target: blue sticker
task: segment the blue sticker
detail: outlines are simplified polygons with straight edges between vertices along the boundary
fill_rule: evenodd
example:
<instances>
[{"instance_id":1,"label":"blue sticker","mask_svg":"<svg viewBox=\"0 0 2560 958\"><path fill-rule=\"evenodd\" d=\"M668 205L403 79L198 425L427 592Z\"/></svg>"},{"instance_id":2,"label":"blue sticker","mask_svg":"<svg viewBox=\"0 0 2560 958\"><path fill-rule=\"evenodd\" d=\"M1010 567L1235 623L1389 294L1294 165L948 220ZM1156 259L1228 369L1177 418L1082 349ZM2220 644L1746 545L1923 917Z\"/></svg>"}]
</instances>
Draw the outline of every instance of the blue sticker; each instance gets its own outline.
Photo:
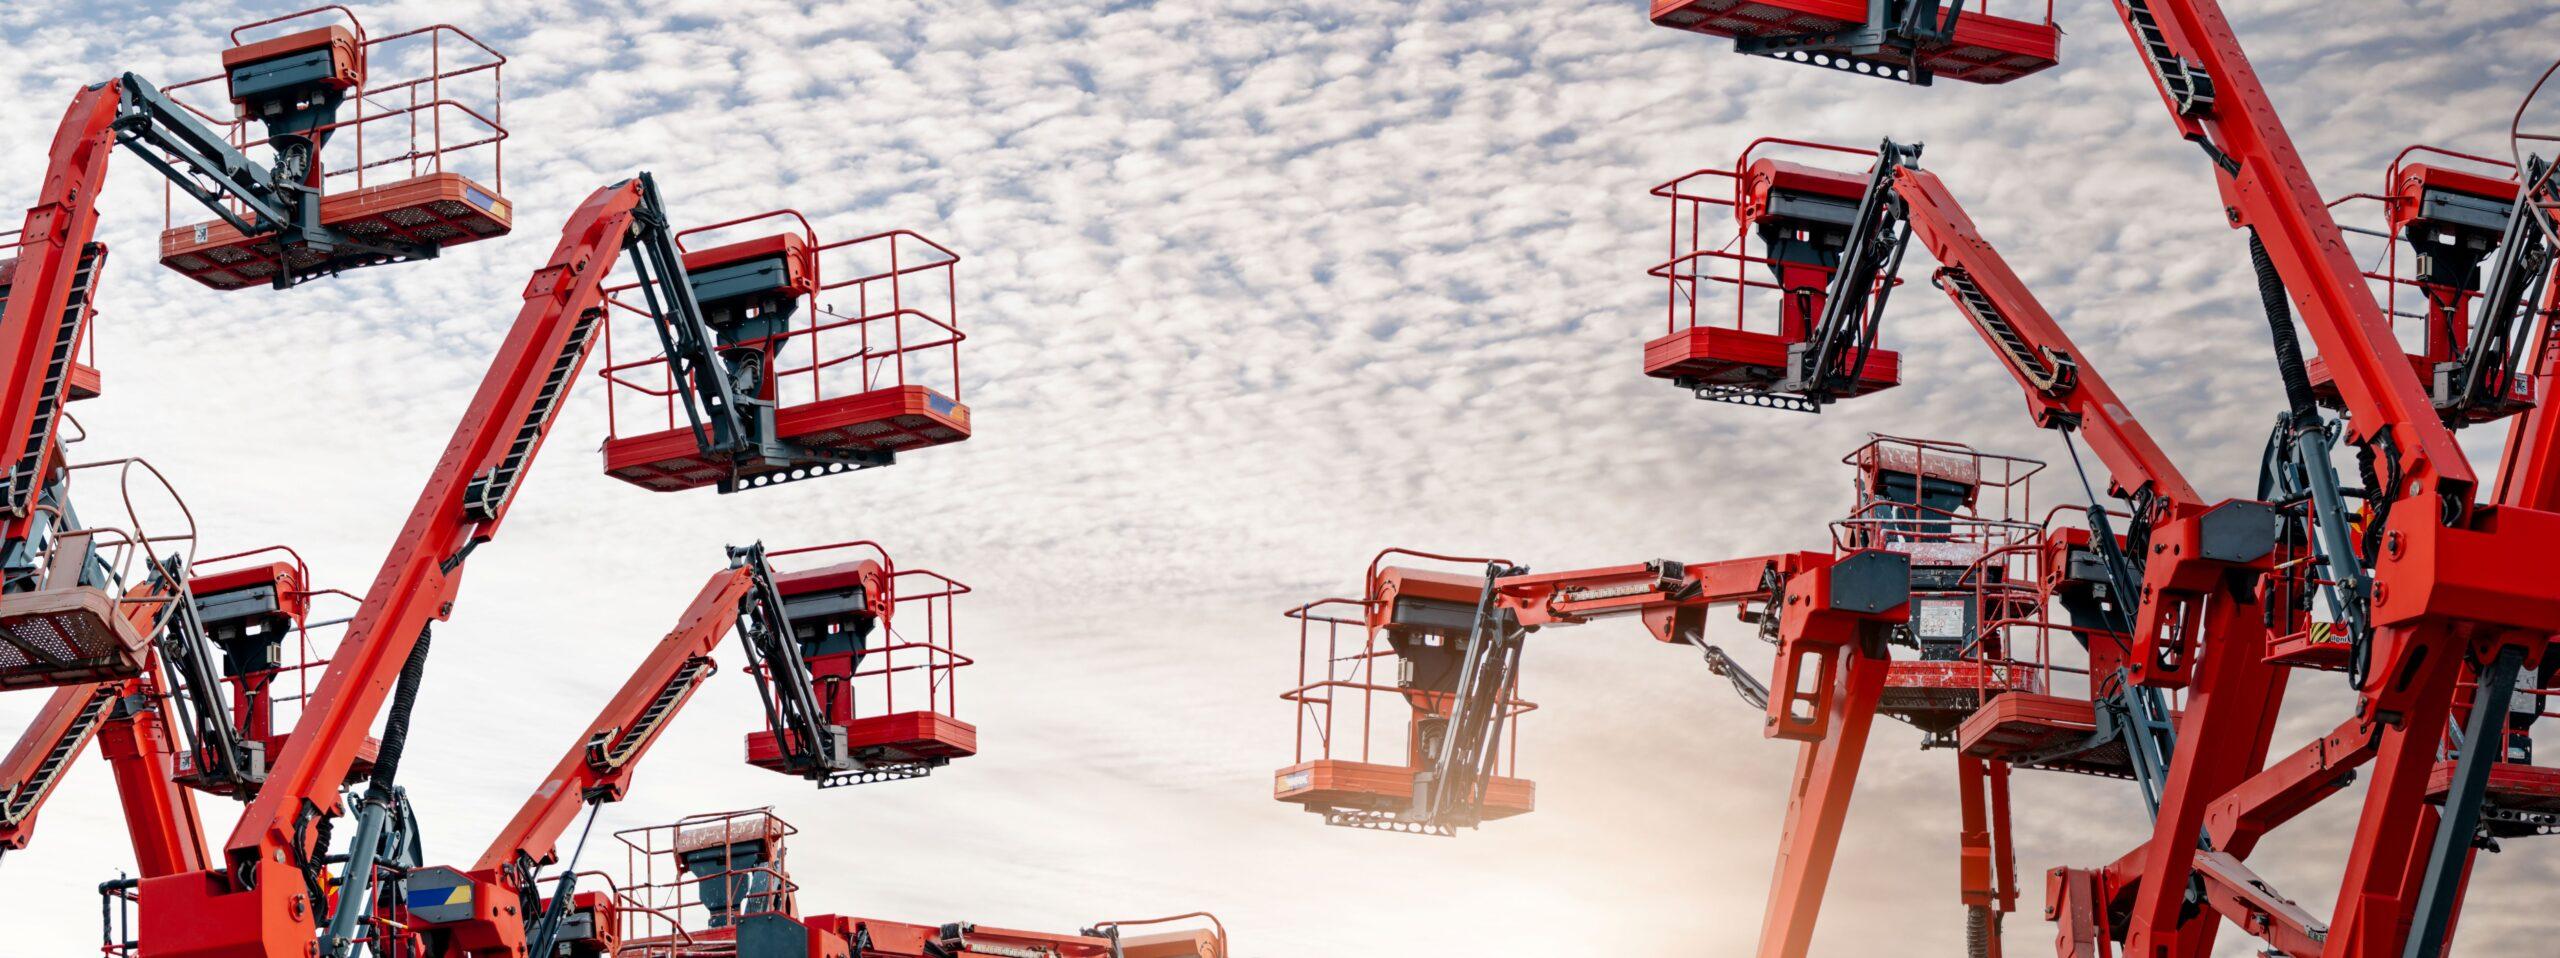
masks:
<instances>
[{"instance_id":1,"label":"blue sticker","mask_svg":"<svg viewBox=\"0 0 2560 958\"><path fill-rule=\"evenodd\" d=\"M471 901L472 886L467 883L453 886L438 888L412 888L407 897L408 907L413 910L455 905L468 905Z\"/></svg>"}]
</instances>

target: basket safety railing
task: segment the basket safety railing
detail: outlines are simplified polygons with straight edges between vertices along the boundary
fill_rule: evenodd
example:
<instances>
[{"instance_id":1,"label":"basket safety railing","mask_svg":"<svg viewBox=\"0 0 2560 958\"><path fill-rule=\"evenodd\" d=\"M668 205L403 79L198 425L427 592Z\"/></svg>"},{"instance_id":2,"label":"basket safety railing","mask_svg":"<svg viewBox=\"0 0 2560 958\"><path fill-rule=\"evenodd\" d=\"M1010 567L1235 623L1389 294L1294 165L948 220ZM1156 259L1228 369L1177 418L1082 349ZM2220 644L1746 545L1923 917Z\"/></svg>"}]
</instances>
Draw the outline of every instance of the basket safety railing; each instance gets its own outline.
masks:
<instances>
[{"instance_id":1,"label":"basket safety railing","mask_svg":"<svg viewBox=\"0 0 2560 958\"><path fill-rule=\"evenodd\" d=\"M1397 655L1384 634L1385 600L1379 596L1379 574L1387 558L1399 556L1480 566L1488 560L1388 548L1371 561L1363 598L1324 598L1285 610L1283 615L1299 624L1298 684L1282 692L1279 698L1291 704L1297 722L1293 764L1317 760L1355 760L1363 764L1415 765L1418 761L1409 734L1412 722L1449 695L1404 688L1395 675ZM1492 774L1515 778L1519 744L1518 719L1539 706L1522 697L1517 678L1501 699L1494 731L1501 736L1503 751ZM1403 712L1387 711L1401 744L1401 751L1383 755L1375 742L1381 695L1403 706ZM1357 729L1343 726L1343 716L1356 706ZM1382 660L1389 674L1378 675Z\"/></svg>"},{"instance_id":2,"label":"basket safety railing","mask_svg":"<svg viewBox=\"0 0 2560 958\"><path fill-rule=\"evenodd\" d=\"M1835 550L1877 547L1940 545L1967 545L1988 550L2032 536L2040 527L2033 517L2035 506L2033 479L2048 466L2041 460L1982 451L1961 443L1872 433L1868 441L1839 459L1858 472L1852 481L1855 505L1849 515L1831 524ZM1868 485L1869 472L1896 471L1914 476L1914 502L1890 499ZM1931 477L1968 487L1961 505L1952 509L1929 506L1921 489Z\"/></svg>"},{"instance_id":3,"label":"basket safety railing","mask_svg":"<svg viewBox=\"0 0 2560 958\"><path fill-rule=\"evenodd\" d=\"M469 32L443 23L372 38L344 7L331 5L241 26L233 31L233 42L310 27L305 21L330 12L342 16L359 41L368 70L363 85L348 95L342 118L314 129L329 135L320 155L325 192L337 193L445 172L460 173L504 196L503 142L510 137L503 119L503 71L507 58ZM225 75L219 73L170 84L162 92L246 153L269 145L254 118L241 116L228 99ZM195 200L178 201L176 186L164 184L164 225L171 229L193 219Z\"/></svg>"},{"instance_id":4,"label":"basket safety railing","mask_svg":"<svg viewBox=\"0 0 2560 958\"><path fill-rule=\"evenodd\" d=\"M1091 931L1107 931L1116 938L1121 931L1132 926L1164 925L1195 920L1205 921L1211 927L1217 953L1206 958L1229 958L1229 938L1222 922L1213 914L1203 910L1174 915L1143 919L1106 920L1094 923L1091 927Z\"/></svg>"},{"instance_id":5,"label":"basket safety railing","mask_svg":"<svg viewBox=\"0 0 2560 958\"><path fill-rule=\"evenodd\" d=\"M292 547L280 544L200 559L188 567L192 578L200 579L226 571L226 564L259 565L246 560L282 561L291 566L297 588L279 594L279 602L301 602L305 613L296 619L288 648L292 658L282 661L275 671L258 675L224 675L236 717L243 720L243 732L268 734L291 729L298 720L299 703L309 698L313 684L329 664L335 641L315 643L314 633L344 628L362 597L342 589L314 587L306 560ZM350 605L343 612L323 617L312 607L322 599L342 600ZM260 718L265 730L249 726L249 699L254 694L268 709ZM289 679L293 686L288 690L278 688Z\"/></svg>"},{"instance_id":6,"label":"basket safety railing","mask_svg":"<svg viewBox=\"0 0 2560 958\"><path fill-rule=\"evenodd\" d=\"M2380 192L2352 192L2327 203L2333 213L2355 217L2372 216L2377 227L2342 221L2339 225L2364 268L2363 272L2393 325L2394 333L2404 352L2415 354L2427 351L2430 314L2425 284L2402 271L2414 267L2417 257L2406 236L2387 228L2405 209L2410 199L2397 194L2402 173L2411 163L2431 158L2443 166L2447 160L2469 168L2463 171L2510 182L2518 178L2518 165L2502 160L2418 143L2401 150L2388 165Z\"/></svg>"},{"instance_id":7,"label":"basket safety railing","mask_svg":"<svg viewBox=\"0 0 2560 958\"><path fill-rule=\"evenodd\" d=\"M878 607L889 611L876 635L867 644L862 664L850 677L858 710L871 715L899 713L900 688L906 689L904 711L923 710L957 718L957 670L976 664L973 659L956 651L956 599L972 593L971 587L941 573L923 569L899 569L884 548L874 542L865 540L770 551L767 558L806 556L839 551L869 551L883 568L889 593ZM867 701L879 703L876 711L861 704ZM876 696L862 694L866 688L878 692Z\"/></svg>"},{"instance_id":8,"label":"basket safety railing","mask_svg":"<svg viewBox=\"0 0 2560 958\"><path fill-rule=\"evenodd\" d=\"M910 230L892 230L823 243L801 213L785 210L706 225L677 233L680 247L711 248L706 236L744 237L740 227L775 219L789 220L810 249L814 287L782 333L725 344L724 348L770 347L774 360L769 397L784 408L904 386L925 386L956 402L961 400L959 348L967 337L958 324L955 264L961 259L954 251ZM611 318L602 333L603 364L597 375L608 383L608 438L662 432L687 424L680 404L683 390L660 346L649 311L626 295L637 286L627 282L607 289Z\"/></svg>"},{"instance_id":9,"label":"basket safety railing","mask_svg":"<svg viewBox=\"0 0 2560 958\"><path fill-rule=\"evenodd\" d=\"M1796 139L1765 137L1749 142L1728 168L1701 168L1653 187L1650 194L1669 201L1669 239L1666 259L1648 268L1647 275L1666 281L1666 335L1705 324L1749 329L1755 290L1782 293L1781 285L1752 275L1775 261L1756 252L1761 246L1739 214L1747 186L1746 175L1753 163L1771 154L1828 156L1834 154L1866 158L1870 167L1878 151ZM1722 285L1734 289L1729 323L1700 307L1713 299L1707 292ZM1763 309L1762 316L1776 316L1775 310ZM1732 228L1729 234L1721 226L1729 220Z\"/></svg>"},{"instance_id":10,"label":"basket safety railing","mask_svg":"<svg viewBox=\"0 0 2560 958\"><path fill-rule=\"evenodd\" d=\"M797 918L796 885L788 875L788 838L799 831L767 807L693 815L672 823L622 830L614 834L624 847L627 868L619 883L607 883L615 907L622 958L682 958L735 947L729 931L746 918L772 913ZM741 857L740 845L755 844L764 851L753 859ZM686 864L689 854L713 851L717 853Z\"/></svg>"}]
</instances>

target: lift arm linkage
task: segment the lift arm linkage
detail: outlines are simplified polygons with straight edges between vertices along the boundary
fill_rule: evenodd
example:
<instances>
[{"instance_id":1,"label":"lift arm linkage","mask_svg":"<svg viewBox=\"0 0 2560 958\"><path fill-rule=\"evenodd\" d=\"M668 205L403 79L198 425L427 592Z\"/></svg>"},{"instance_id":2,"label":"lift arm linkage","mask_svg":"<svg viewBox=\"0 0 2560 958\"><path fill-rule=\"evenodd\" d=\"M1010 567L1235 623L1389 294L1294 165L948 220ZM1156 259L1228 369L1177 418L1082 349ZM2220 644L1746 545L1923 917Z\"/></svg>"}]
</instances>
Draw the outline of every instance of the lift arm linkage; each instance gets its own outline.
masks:
<instances>
[{"instance_id":1,"label":"lift arm linkage","mask_svg":"<svg viewBox=\"0 0 2560 958\"><path fill-rule=\"evenodd\" d=\"M677 621L481 855L473 868L474 874L493 879L504 867L520 862L547 864L557 860L557 842L582 807L621 800L635 767L673 717L716 668L710 655L731 628L737 607L758 584L754 570L744 565L721 571L708 580Z\"/></svg>"},{"instance_id":2,"label":"lift arm linkage","mask_svg":"<svg viewBox=\"0 0 2560 958\"><path fill-rule=\"evenodd\" d=\"M435 258L440 248L432 244L383 239L365 239L320 224L321 190L275 169L264 168L189 114L188 110L137 74L125 73L112 83L122 92L114 124L114 138L244 236L272 235L279 246L322 252L325 257L314 266L279 268L273 284L283 289L303 278L337 272L347 266Z\"/></svg>"},{"instance_id":3,"label":"lift arm linkage","mask_svg":"<svg viewBox=\"0 0 2560 958\"><path fill-rule=\"evenodd\" d=\"M2252 231L2260 264L2299 308L2350 414L2348 440L2376 458L2382 487L2367 490L2381 535L2362 560L2373 573L2371 680L2360 691L2359 715L2379 724L2381 738L2324 953L2357 958L2434 958L2443 949L2472 855L2466 843L2429 843L2438 815L2425 806L2426 785L2453 713L2461 663L2491 661L2515 643L2546 644L2560 615L2545 584L2520 577L2514 570L2538 566L2560 521L2560 502L2511 482L2494 511L2473 508L2476 478L2402 349L2218 3L2208 0L2117 0L2118 12L2151 69L2182 133L2214 156L2231 223ZM2541 461L2551 416L2521 422L2509 458ZM2476 770L2491 749L2465 749L2457 778ZM2442 817L2457 821L2470 810L2451 802Z\"/></svg>"},{"instance_id":4,"label":"lift arm linkage","mask_svg":"<svg viewBox=\"0 0 2560 958\"><path fill-rule=\"evenodd\" d=\"M2449 430L2437 415L2427 388L2407 361L2389 322L2238 41L2224 13L2213 0L2116 0L2117 9L2183 136L2203 146L2214 160L2232 226L2252 231L2263 244L2332 371L2360 442L2376 442L2385 432L2416 497L2429 499L2419 515L2437 515L2437 497L2466 506L2476 478Z\"/></svg>"},{"instance_id":5,"label":"lift arm linkage","mask_svg":"<svg viewBox=\"0 0 2560 958\"><path fill-rule=\"evenodd\" d=\"M1829 719L1836 682L1795 684L1795 669L1811 656L1825 660L1827 670L1843 660L1840 650L1857 642L1860 621L1901 616L1908 594L1908 564L1901 555L1870 550L1841 558L1814 552L1787 553L1689 565L1668 560L1537 575L1498 563L1488 568L1485 590L1461 654L1460 677L1440 743L1416 777L1415 806L1407 820L1435 828L1472 824L1481 808L1499 743L1499 709L1515 684L1523 636L1536 628L1635 615L1659 642L1696 645L1746 699L1770 712L1770 735L1788 738L1819 738ZM1705 616L1711 608L1756 601L1771 603L1760 612L1764 632L1779 641L1779 674L1771 692L1705 638Z\"/></svg>"},{"instance_id":6,"label":"lift arm linkage","mask_svg":"<svg viewBox=\"0 0 2560 958\"><path fill-rule=\"evenodd\" d=\"M1892 187L1905 206L1913 234L1941 265L1934 277L2021 386L2032 417L2039 426L2073 430L2084 436L2122 494L2132 496L2148 488L2175 515L2202 508L2204 500L2099 373L1980 231L1934 173L1910 165L1898 168Z\"/></svg>"},{"instance_id":7,"label":"lift arm linkage","mask_svg":"<svg viewBox=\"0 0 2560 958\"><path fill-rule=\"evenodd\" d=\"M89 295L105 257L105 247L95 242L97 198L103 187L113 141L110 130L119 106L118 89L111 83L82 88L66 112L50 148L47 175L37 203L28 209L11 269L0 280L0 369L8 374L6 390L0 390L0 454L9 457L0 500L0 541L17 548L42 535L50 520L37 501L62 464L57 432L70 387L69 368L91 312Z\"/></svg>"},{"instance_id":8,"label":"lift arm linkage","mask_svg":"<svg viewBox=\"0 0 2560 958\"><path fill-rule=\"evenodd\" d=\"M449 615L463 565L472 550L495 535L603 321L605 280L645 219L636 214L657 204L654 185L645 174L595 191L571 216L548 263L535 272L523 291L524 304L414 508L261 789L226 842L225 873L146 880L141 887L143 933L157 955L297 955L312 943L314 907L299 900L327 850L306 848L312 820L340 813L339 790L373 719L407 670L429 624ZM356 895L370 876L351 875ZM680 266L662 281L684 283ZM397 747L386 729L385 752Z\"/></svg>"},{"instance_id":9,"label":"lift arm linkage","mask_svg":"<svg viewBox=\"0 0 2560 958\"><path fill-rule=\"evenodd\" d=\"M372 717L378 712L423 629L448 615L464 561L472 549L494 536L524 470L529 467L603 318L602 286L631 230L633 209L643 200L641 179L597 190L571 216L549 263L534 274L524 291L523 307L345 635L258 798L244 814L226 846L233 861L255 860L292 845L297 811L308 801L327 813L337 808L336 785L343 780Z\"/></svg>"}]
</instances>

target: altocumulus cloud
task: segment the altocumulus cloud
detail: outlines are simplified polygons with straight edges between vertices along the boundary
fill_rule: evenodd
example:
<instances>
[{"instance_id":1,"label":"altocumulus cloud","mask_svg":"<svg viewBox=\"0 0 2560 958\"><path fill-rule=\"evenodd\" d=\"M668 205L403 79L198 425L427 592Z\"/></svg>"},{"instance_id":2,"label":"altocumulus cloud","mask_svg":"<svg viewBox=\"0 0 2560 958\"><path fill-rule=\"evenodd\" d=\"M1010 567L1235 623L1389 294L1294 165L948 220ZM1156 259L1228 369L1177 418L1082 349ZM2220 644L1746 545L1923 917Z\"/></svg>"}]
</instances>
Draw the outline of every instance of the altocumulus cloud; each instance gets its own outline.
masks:
<instances>
[{"instance_id":1,"label":"altocumulus cloud","mask_svg":"<svg viewBox=\"0 0 2560 958\"><path fill-rule=\"evenodd\" d=\"M1688 656L1617 625L1540 636L1530 654L1537 713L1521 748L1544 810L1449 842L1330 830L1264 797L1288 749L1289 603L1346 590L1384 544L1496 551L1548 568L1816 547L1847 492L1836 458L1869 430L1934 436L2060 459L2052 437L2026 427L2006 378L1935 296L1902 297L1894 336L1910 365L1897 402L1808 419L1704 408L1637 375L1636 344L1657 327L1661 211L1644 189L1769 134L1841 140L1912 139L2197 480L2217 495L2245 493L2274 400L2239 238L2222 226L2202 156L2175 138L2105 3L2062 2L2068 64L2010 89L1903 89L1731 56L1716 42L1650 28L1633 0L1061 2L589 2L552 7L445 0L366 4L377 29L455 22L509 52L509 188L522 209L517 235L417 265L271 293L212 294L147 264L159 190L130 160L111 185L105 236L125 251L101 296L108 397L81 411L91 458L143 453L178 478L217 550L288 541L333 585L363 586L565 213L594 186L649 168L691 222L789 204L837 233L909 226L961 250L967 379L980 437L882 472L731 497L642 495L598 475L590 449L604 421L593 391L573 402L503 541L482 552L432 666L410 773L435 859L470 857L735 542L868 539L975 584L961 639L983 663L963 683L988 753L923 781L816 795L736 761L752 698L738 678L717 679L655 751L605 828L770 801L805 829L798 864L814 908L896 918L1066 928L1106 916L1215 908L1254 955L1744 954L1752 942L1792 758ZM2525 1L2284 0L2234 10L2320 181L2337 194L2365 188L2414 139L2488 150L2560 14ZM59 109L75 86L126 68L169 79L209 68L224 24L286 11L293 3L22 3L2 11L0 172L27 199ZM1863 781L1818 953L1888 937L1920 953L1957 950L1952 775L1905 730L1884 732ZM38 845L0 868L7 955L65 954L95 941L90 885L129 863L106 773L92 759L51 804ZM2048 865L2102 861L2136 840L2141 812L2120 786L2027 776L2019 783L2026 900L2009 945L2041 948L2034 875ZM2486 864L2464 932L2475 946L2515 953L2532 929L2520 889L2552 872L2529 843ZM2299 824L2262 854L2270 876L2318 911L2329 902L2345 817ZM0 729L22 727L39 696L0 696ZM2339 690L2298 689L2308 730ZM207 802L218 835L235 810Z\"/></svg>"}]
</instances>

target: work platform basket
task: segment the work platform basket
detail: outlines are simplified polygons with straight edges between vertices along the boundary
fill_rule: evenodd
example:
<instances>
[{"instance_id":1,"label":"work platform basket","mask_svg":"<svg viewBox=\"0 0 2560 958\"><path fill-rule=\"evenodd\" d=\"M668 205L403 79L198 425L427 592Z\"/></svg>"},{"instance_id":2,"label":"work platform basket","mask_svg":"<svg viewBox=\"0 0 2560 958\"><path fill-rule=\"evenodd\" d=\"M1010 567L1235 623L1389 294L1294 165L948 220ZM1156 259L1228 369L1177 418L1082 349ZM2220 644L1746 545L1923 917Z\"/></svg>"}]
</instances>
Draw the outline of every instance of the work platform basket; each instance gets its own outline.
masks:
<instances>
[{"instance_id":1,"label":"work platform basket","mask_svg":"<svg viewBox=\"0 0 2560 958\"><path fill-rule=\"evenodd\" d=\"M274 141L264 130L265 118L320 96L344 98L336 113L308 131L323 140L317 154L320 224L361 242L394 242L438 249L505 235L512 229L513 207L504 196L503 55L460 28L441 24L373 37L347 8L331 5L235 27L221 73L172 84L162 90L173 102L258 162L270 162ZM162 264L219 291L271 284L279 274L331 273L395 260L356 251L279 244L273 234L247 235L224 219L196 220L202 209L173 185L164 188L166 225L159 243ZM229 211L248 220L250 211L234 202Z\"/></svg>"},{"instance_id":2,"label":"work platform basket","mask_svg":"<svg viewBox=\"0 0 2560 958\"><path fill-rule=\"evenodd\" d=\"M152 641L169 600L169 589L148 586L153 573L165 571L167 550L192 550L196 537L193 519L172 485L144 460L128 458L59 466L32 500L28 517L8 524L16 535L0 599L0 690L55 687L128 680L145 675L153 661ZM114 482L125 508L118 522L85 523L69 502L69 490L83 476ZM81 441L76 435L62 441L65 446Z\"/></svg>"},{"instance_id":3,"label":"work platform basket","mask_svg":"<svg viewBox=\"0 0 2560 958\"><path fill-rule=\"evenodd\" d=\"M1430 831L1403 820L1415 804L1416 775L1430 767L1429 755L1453 699L1429 662L1447 658L1464 639L1484 583L1482 575L1381 566L1389 557L1478 565L1493 561L1389 549L1371 563L1361 598L1324 598L1285 611L1300 627L1297 684L1281 694L1298 717L1292 764L1275 772L1274 797L1324 817L1328 824L1396 831ZM1516 679L1499 700L1492 731L1499 747L1476 819L1491 820L1525 814L1535 807L1535 784L1517 776L1518 719L1538 706L1520 696ZM1381 721L1399 732L1383 743L1377 730Z\"/></svg>"},{"instance_id":4,"label":"work platform basket","mask_svg":"<svg viewBox=\"0 0 2560 958\"><path fill-rule=\"evenodd\" d=\"M721 343L723 361L755 372L741 389L749 403L770 407L772 424L765 448L731 456L712 454L705 443L722 439L691 419L677 371L668 360L648 309L630 300L632 286L611 289L614 320L605 331L602 376L609 385L609 434L603 445L606 474L655 492L718 486L727 491L887 464L899 453L965 440L971 433L970 409L961 402L955 266L959 255L912 231L896 230L825 242L797 211L778 211L684 231L684 267ZM797 224L792 231L754 235L747 227L777 220Z\"/></svg>"},{"instance_id":5,"label":"work platform basket","mask_svg":"<svg viewBox=\"0 0 2560 958\"><path fill-rule=\"evenodd\" d=\"M1870 343L1857 344L1844 383L1822 388L1806 382L1803 353L1822 312L1870 178L1864 167L1845 171L1821 165L1875 161L1876 151L1766 137L1748 144L1729 168L1702 168L1657 186L1650 193L1669 202L1668 256L1647 273L1665 283L1665 331L1645 344L1644 372L1709 400L1813 412L1826 402L1885 390L1900 383L1899 354Z\"/></svg>"},{"instance_id":6,"label":"work platform basket","mask_svg":"<svg viewBox=\"0 0 2560 958\"><path fill-rule=\"evenodd\" d=\"M796 768L772 729L750 733L745 746L750 765L813 779L827 787L916 778L977 751L977 728L957 717L957 674L975 661L955 651L955 600L971 591L965 584L927 569L899 569L885 550L868 541L770 552L769 558L810 557L830 553L869 553L870 557L776 575L775 584L798 637L829 732L842 735L841 752L855 762L851 769Z\"/></svg>"},{"instance_id":7,"label":"work platform basket","mask_svg":"<svg viewBox=\"0 0 2560 958\"><path fill-rule=\"evenodd\" d=\"M1906 555L1911 573L1908 623L1901 639L1919 655L1890 662L1878 712L1921 729L1938 744L1953 745L1955 730L1991 702L2011 694L2040 692L2046 685L2044 673L2010 647L2008 625L2037 614L2036 565L2043 527L2036 521L2033 480L2046 464L1942 441L1878 435L1840 459L1854 470L1854 508L1831 526L1835 552L1879 549Z\"/></svg>"},{"instance_id":8,"label":"work platform basket","mask_svg":"<svg viewBox=\"0 0 2560 958\"><path fill-rule=\"evenodd\" d=\"M188 591L204 652L212 656L200 677L175 668L159 679L170 695L171 721L194 725L199 698L188 693L187 684L201 679L213 682L223 721L242 739L246 768L228 768L210 751L211 743L191 739L173 755L174 779L199 791L247 800L264 780L267 765L282 752L305 702L329 665L336 641L326 636L344 627L361 598L344 590L315 585L306 561L291 547L279 545L199 559L187 567ZM380 743L376 736L364 736L344 782L352 784L369 779ZM333 615L313 613L322 602L332 603Z\"/></svg>"},{"instance_id":9,"label":"work platform basket","mask_svg":"<svg viewBox=\"0 0 2560 958\"><path fill-rule=\"evenodd\" d=\"M1964 5L1947 31L1946 15L1934 0L1915 13L1909 0L1653 0L1650 17L1656 25L1732 39L1743 52L1886 79L1926 85L1936 76L1983 84L2004 83L2054 66L2058 61L2061 30L2054 20L2051 0L1975 0Z\"/></svg>"},{"instance_id":10,"label":"work platform basket","mask_svg":"<svg viewBox=\"0 0 2560 958\"><path fill-rule=\"evenodd\" d=\"M2443 417L2456 426L2497 420L2532 407L2537 399L2537 377L2533 375L2530 339L2503 350L2522 357L2514 366L2489 365L2476 387L2466 386L2462 360L2491 306L2483 288L2495 282L2494 266L2522 189L2520 169L2508 161L2417 144L2400 151L2386 170L2381 191L2350 193L2329 204L2393 330L2406 359ZM2325 406L2345 406L2326 356L2311 356L2306 368L2315 395ZM2547 264L2542 277L2520 276L2508 295L2539 293L2523 308L2550 310ZM2525 324L2536 328L2544 324L2528 315Z\"/></svg>"}]
</instances>

